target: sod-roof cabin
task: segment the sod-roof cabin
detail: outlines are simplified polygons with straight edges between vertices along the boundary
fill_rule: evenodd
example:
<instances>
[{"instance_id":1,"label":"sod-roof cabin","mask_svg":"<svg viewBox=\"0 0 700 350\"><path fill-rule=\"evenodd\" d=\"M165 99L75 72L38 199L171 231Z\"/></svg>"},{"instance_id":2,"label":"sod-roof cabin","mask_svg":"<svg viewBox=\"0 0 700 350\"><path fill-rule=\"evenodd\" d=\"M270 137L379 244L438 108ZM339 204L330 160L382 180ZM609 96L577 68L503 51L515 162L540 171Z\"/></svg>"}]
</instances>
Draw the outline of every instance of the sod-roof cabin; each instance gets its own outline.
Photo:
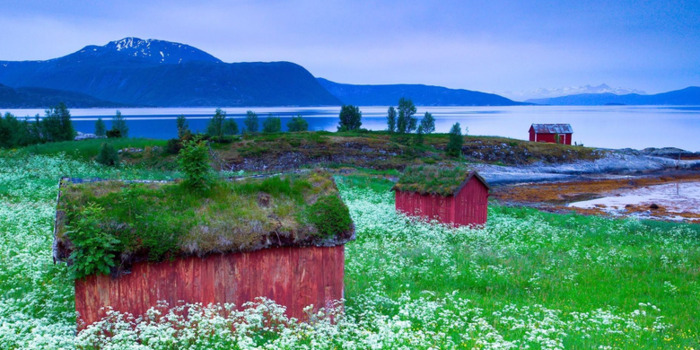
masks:
<instances>
[{"instance_id":1,"label":"sod-roof cabin","mask_svg":"<svg viewBox=\"0 0 700 350\"><path fill-rule=\"evenodd\" d=\"M570 124L532 124L529 130L529 141L538 142L554 143L571 145L573 130Z\"/></svg>"},{"instance_id":2,"label":"sod-roof cabin","mask_svg":"<svg viewBox=\"0 0 700 350\"><path fill-rule=\"evenodd\" d=\"M110 181L83 182L67 179L61 180L55 228L54 260L67 262L75 275L76 308L81 326L89 325L104 316L103 306L111 306L114 310L140 315L162 299L175 306L181 301L189 303L233 303L239 306L260 296L268 297L287 307L288 316L304 319L303 307L313 304L317 309L344 297L344 244L354 238L354 225L331 176L322 171L310 171L305 173L265 178L217 182L207 193L192 192L176 182L132 182Z\"/></svg>"},{"instance_id":3,"label":"sod-roof cabin","mask_svg":"<svg viewBox=\"0 0 700 350\"><path fill-rule=\"evenodd\" d=\"M416 216L430 220L436 219L440 222L457 226L468 225L485 225L487 218L487 207L489 186L483 178L475 171L459 166L423 166L407 167L394 187L396 210L411 216Z\"/></svg>"}]
</instances>

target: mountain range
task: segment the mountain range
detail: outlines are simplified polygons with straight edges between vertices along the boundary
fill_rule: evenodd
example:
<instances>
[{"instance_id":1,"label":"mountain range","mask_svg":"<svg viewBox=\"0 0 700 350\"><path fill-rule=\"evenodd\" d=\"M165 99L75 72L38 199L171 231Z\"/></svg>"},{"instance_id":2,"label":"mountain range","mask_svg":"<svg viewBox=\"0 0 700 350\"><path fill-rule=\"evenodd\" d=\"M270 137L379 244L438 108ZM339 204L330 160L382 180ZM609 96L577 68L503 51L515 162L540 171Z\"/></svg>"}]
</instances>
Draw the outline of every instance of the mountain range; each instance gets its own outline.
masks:
<instances>
[{"instance_id":1,"label":"mountain range","mask_svg":"<svg viewBox=\"0 0 700 350\"><path fill-rule=\"evenodd\" d=\"M189 45L153 39L145 40L129 37L99 46L91 45L69 55L44 61L0 61L0 108L47 108L64 101L68 107L187 107L286 106L337 106L343 104L387 106L396 104L401 97L410 98L418 106L506 106L528 104L574 105L637 104L653 105L657 104L700 105L700 88L695 87L654 95L645 95L634 93L620 95L606 85L588 86L587 91L603 91L607 93L582 94L517 102L499 95L475 91L416 84L370 85L343 84L315 77L302 66L289 62L226 63L207 53Z\"/></svg>"},{"instance_id":2,"label":"mountain range","mask_svg":"<svg viewBox=\"0 0 700 350\"><path fill-rule=\"evenodd\" d=\"M0 61L0 108L47 107L63 100L70 107L152 106L157 107L225 106L316 106L349 104L360 105L395 105L401 97L411 98L416 105L513 105L522 104L497 95L473 91L449 89L443 87L422 85L352 85L335 83L321 78L317 79L303 67L289 62L226 63L203 51L188 45L152 39L125 38L102 46L91 45L64 57L43 61Z\"/></svg>"},{"instance_id":3,"label":"mountain range","mask_svg":"<svg viewBox=\"0 0 700 350\"><path fill-rule=\"evenodd\" d=\"M629 94L619 95L611 93L589 94L578 94L551 98L539 99L531 99L526 101L534 104L555 105L700 105L700 87L688 87L684 89L649 95L644 95L635 93Z\"/></svg>"}]
</instances>

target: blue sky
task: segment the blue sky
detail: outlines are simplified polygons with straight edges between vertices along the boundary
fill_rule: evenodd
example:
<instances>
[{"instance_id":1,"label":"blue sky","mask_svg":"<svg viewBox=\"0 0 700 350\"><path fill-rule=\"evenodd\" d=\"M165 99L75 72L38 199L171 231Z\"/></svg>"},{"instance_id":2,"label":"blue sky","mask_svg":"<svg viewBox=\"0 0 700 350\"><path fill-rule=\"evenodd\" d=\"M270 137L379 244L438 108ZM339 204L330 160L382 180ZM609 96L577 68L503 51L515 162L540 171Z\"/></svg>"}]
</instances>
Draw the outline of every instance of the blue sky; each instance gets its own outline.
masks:
<instances>
[{"instance_id":1,"label":"blue sky","mask_svg":"<svg viewBox=\"0 0 700 350\"><path fill-rule=\"evenodd\" d=\"M651 93L672 90L700 84L700 1L586 1L517 1L513 0L469 1L288 1L70 1L26 1L0 1L0 21L3 33L0 37L0 60L41 60L63 56L91 44L99 45L129 36L182 42L202 49L227 62L256 61L291 61L302 65L315 75L342 83L419 83L499 93L514 97L527 91L606 83L611 86L642 90Z\"/></svg>"}]
</instances>

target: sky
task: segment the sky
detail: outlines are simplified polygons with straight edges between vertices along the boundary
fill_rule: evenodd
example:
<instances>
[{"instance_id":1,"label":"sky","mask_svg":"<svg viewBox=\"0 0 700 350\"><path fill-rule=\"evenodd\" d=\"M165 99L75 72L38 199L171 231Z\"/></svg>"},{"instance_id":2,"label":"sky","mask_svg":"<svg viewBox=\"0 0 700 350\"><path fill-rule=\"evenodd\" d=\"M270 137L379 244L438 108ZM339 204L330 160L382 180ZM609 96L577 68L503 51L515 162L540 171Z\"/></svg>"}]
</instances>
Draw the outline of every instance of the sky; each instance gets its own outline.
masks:
<instances>
[{"instance_id":1,"label":"sky","mask_svg":"<svg viewBox=\"0 0 700 350\"><path fill-rule=\"evenodd\" d=\"M548 1L504 0L419 1L403 0L379 1L342 0L160 1L76 1L0 0L0 60L44 60L67 55L89 45L100 45L126 37L150 38L184 43L201 49L226 62L289 61L302 65L315 76L342 83L363 84L417 83L496 93L519 100L564 91L577 91L581 86L606 84L611 87L653 93L700 85L700 0L637 1L625 0L552 0Z\"/></svg>"}]
</instances>

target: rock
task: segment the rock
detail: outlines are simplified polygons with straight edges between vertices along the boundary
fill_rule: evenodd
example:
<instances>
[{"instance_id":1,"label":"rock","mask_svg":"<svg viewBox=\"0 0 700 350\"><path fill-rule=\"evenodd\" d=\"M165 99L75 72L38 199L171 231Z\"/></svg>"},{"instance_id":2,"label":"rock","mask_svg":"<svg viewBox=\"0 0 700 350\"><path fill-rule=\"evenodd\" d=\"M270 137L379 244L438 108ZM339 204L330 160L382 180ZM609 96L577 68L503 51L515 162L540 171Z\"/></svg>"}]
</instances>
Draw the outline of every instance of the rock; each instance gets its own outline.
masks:
<instances>
[{"instance_id":1,"label":"rock","mask_svg":"<svg viewBox=\"0 0 700 350\"><path fill-rule=\"evenodd\" d=\"M657 204L653 203L649 206L650 209L655 210L659 209L659 206Z\"/></svg>"}]
</instances>

